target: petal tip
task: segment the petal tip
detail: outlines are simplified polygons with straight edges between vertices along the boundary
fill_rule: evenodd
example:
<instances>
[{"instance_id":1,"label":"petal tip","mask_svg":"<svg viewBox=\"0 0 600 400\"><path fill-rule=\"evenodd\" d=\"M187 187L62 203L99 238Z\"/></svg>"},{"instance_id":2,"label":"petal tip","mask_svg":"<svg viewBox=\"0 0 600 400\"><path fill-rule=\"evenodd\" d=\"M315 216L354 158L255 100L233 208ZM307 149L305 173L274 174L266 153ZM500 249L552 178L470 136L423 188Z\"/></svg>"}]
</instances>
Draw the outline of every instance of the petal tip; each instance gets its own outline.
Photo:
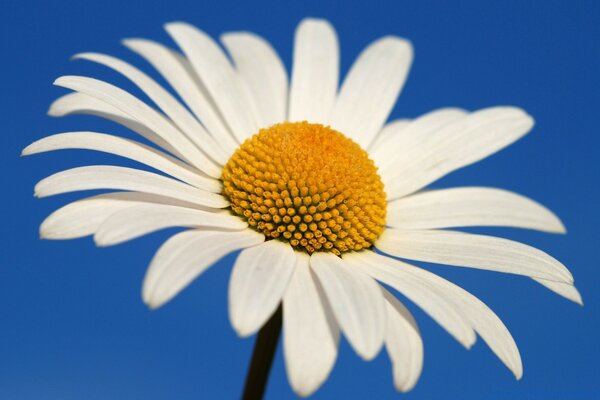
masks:
<instances>
[{"instance_id":1,"label":"petal tip","mask_svg":"<svg viewBox=\"0 0 600 400\"><path fill-rule=\"evenodd\" d=\"M27 156L32 154L31 149L32 144L31 146L31 144L25 147L25 148L21 150L20 157L22 157Z\"/></svg>"},{"instance_id":2,"label":"petal tip","mask_svg":"<svg viewBox=\"0 0 600 400\"><path fill-rule=\"evenodd\" d=\"M186 22L182 21L173 21L171 22L165 23L163 26L166 31L170 34L173 34L173 32L182 29L188 30L190 29L194 29L196 28L192 25Z\"/></svg>"},{"instance_id":3,"label":"petal tip","mask_svg":"<svg viewBox=\"0 0 600 400\"><path fill-rule=\"evenodd\" d=\"M77 53L69 57L69 61L74 61L82 59L86 59L88 53L84 52L80 53Z\"/></svg>"},{"instance_id":4,"label":"petal tip","mask_svg":"<svg viewBox=\"0 0 600 400\"><path fill-rule=\"evenodd\" d=\"M49 106L49 107L47 111L47 115L53 117L58 117L63 116L63 113L60 112L56 104L56 101Z\"/></svg>"},{"instance_id":5,"label":"petal tip","mask_svg":"<svg viewBox=\"0 0 600 400\"><path fill-rule=\"evenodd\" d=\"M155 311L156 310L162 306L162 303L152 299L143 299L143 300L146 305L151 311Z\"/></svg>"},{"instance_id":6,"label":"petal tip","mask_svg":"<svg viewBox=\"0 0 600 400\"><path fill-rule=\"evenodd\" d=\"M516 380L518 381L522 379L523 373L522 369L520 369L518 370L513 372L514 375Z\"/></svg>"},{"instance_id":7,"label":"petal tip","mask_svg":"<svg viewBox=\"0 0 600 400\"><path fill-rule=\"evenodd\" d=\"M112 241L107 237L104 235L96 233L93 238L94 242L97 247L107 247L115 243Z\"/></svg>"},{"instance_id":8,"label":"petal tip","mask_svg":"<svg viewBox=\"0 0 600 400\"><path fill-rule=\"evenodd\" d=\"M128 48L133 48L144 41L144 39L138 38L125 38L121 40L121 44Z\"/></svg>"},{"instance_id":9,"label":"petal tip","mask_svg":"<svg viewBox=\"0 0 600 400\"><path fill-rule=\"evenodd\" d=\"M251 329L247 326L233 323L233 320L231 323L233 328L237 335L241 338L246 338L250 336L254 333L255 330Z\"/></svg>"},{"instance_id":10,"label":"petal tip","mask_svg":"<svg viewBox=\"0 0 600 400\"><path fill-rule=\"evenodd\" d=\"M315 17L305 17L300 21L298 26L301 26L309 24L319 25L326 26L330 28L332 28L333 27L329 20L323 18Z\"/></svg>"}]
</instances>

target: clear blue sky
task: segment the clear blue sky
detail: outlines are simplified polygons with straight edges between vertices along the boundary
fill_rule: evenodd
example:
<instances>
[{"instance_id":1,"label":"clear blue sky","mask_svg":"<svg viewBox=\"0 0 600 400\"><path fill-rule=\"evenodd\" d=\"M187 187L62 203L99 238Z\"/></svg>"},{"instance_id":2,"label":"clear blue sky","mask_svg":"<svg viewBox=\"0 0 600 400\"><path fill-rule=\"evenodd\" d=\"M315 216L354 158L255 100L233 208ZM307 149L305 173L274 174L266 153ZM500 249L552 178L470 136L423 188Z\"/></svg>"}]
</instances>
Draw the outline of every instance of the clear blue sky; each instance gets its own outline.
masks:
<instances>
[{"instance_id":1,"label":"clear blue sky","mask_svg":"<svg viewBox=\"0 0 600 400\"><path fill-rule=\"evenodd\" d=\"M4 189L0 281L0 399L173 399L236 398L240 392L254 340L237 338L229 324L226 311L226 291L232 255L211 269L174 301L156 312L149 311L140 300L141 277L155 250L173 231L157 233L132 243L97 250L90 239L61 242L39 241L38 225L52 210L82 195L64 195L42 200L33 199L33 185L46 175L72 166L119 161L111 157L87 152L64 152L19 159L20 149L47 134L73 130L89 130L124 133L124 129L92 117L49 118L45 115L48 104L65 91L50 85L61 74L95 75L133 90L132 85L111 71L82 61L70 63L69 56L82 51L99 51L123 57L145 68L144 62L119 44L122 37L147 37L171 44L161 25L166 22L185 19L213 35L230 30L252 30L268 38L290 66L293 30L303 16L325 17L336 25L341 42L343 72L366 43L388 33L403 36L413 41L416 57L409 80L391 117L412 117L444 105L472 109L501 104L520 105L536 118L537 124L529 136L495 156L443 179L436 186L489 185L519 192L545 203L561 217L570 232L565 236L504 229L477 230L520 240L549 252L570 267L585 301L582 309L526 279L489 272L434 266L429 268L465 287L489 304L506 323L520 347L525 368L523 379L518 383L481 341L467 352L420 310L407 303L417 318L425 344L425 371L413 392L402 396L394 392L386 353L369 363L362 362L343 341L335 369L315 398L498 399L587 399L600 397L599 295L600 169L600 81L598 77L600 54L600 3L591 1L527 1L469 2L448 6L433 2L342 2L306 1L287 4L283 2L121 1L7 1L0 5L1 68L0 123L3 140L0 161ZM267 394L271 399L292 397L279 350Z\"/></svg>"}]
</instances>

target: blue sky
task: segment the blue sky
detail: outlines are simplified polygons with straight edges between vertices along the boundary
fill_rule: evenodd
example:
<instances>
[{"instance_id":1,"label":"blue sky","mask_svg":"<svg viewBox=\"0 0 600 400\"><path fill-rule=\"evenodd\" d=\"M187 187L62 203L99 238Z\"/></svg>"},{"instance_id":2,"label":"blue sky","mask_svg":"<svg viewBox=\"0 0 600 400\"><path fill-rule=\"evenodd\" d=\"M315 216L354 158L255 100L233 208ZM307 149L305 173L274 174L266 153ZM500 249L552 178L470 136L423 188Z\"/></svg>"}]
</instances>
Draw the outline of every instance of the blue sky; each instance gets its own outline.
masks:
<instances>
[{"instance_id":1,"label":"blue sky","mask_svg":"<svg viewBox=\"0 0 600 400\"><path fill-rule=\"evenodd\" d=\"M242 386L254 340L237 338L226 317L226 290L233 256L226 257L163 309L151 312L141 303L140 288L145 269L155 250L173 231L160 232L134 242L98 250L89 238L64 242L40 241L37 228L45 216L81 193L39 200L33 199L33 184L48 174L77 165L122 162L106 155L71 151L20 159L20 149L44 135L73 130L94 130L128 135L123 128L89 117L51 118L45 115L49 103L65 92L50 83L61 74L93 75L133 90L132 85L115 73L83 61L69 61L69 56L82 51L97 51L120 56L151 71L143 61L119 44L123 37L146 37L171 44L161 25L179 19L195 24L214 36L229 30L252 30L270 39L289 68L294 28L303 16L327 17L336 27L340 36L343 73L363 47L380 36L392 34L409 38L416 49L412 73L391 118L413 117L444 105L473 109L508 103L525 108L537 121L529 136L490 158L438 181L436 187L479 185L500 187L525 194L547 205L561 217L570 232L564 236L506 229L480 229L474 230L520 240L549 252L571 268L586 305L582 309L526 279L489 272L438 266L426 266L479 296L504 320L518 342L524 362L524 377L518 383L481 341L468 352L410 302L425 342L424 372L415 390L403 396L394 392L386 353L368 363L361 361L342 340L339 358L329 380L313 398L500 399L600 398L598 329L600 324L598 287L600 212L599 118L600 3L591 1L495 2L464 1L450 6L443 2L265 2L103 1L8 1L0 4L2 61L1 126L3 137L1 164L4 184L0 287L0 399L168 399L237 398ZM292 398L279 349L267 393L268 398Z\"/></svg>"}]
</instances>

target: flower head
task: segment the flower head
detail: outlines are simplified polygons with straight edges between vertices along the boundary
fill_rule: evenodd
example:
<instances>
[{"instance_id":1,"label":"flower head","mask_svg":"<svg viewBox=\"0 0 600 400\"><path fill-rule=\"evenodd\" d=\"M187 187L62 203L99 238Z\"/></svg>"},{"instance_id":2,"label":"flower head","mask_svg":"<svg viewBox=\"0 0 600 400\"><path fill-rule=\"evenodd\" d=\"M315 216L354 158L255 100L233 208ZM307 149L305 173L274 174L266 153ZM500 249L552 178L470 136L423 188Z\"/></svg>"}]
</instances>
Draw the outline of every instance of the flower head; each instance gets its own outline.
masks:
<instances>
[{"instance_id":1,"label":"flower head","mask_svg":"<svg viewBox=\"0 0 600 400\"><path fill-rule=\"evenodd\" d=\"M501 321L483 302L449 281L400 259L490 270L527 276L560 295L581 303L570 272L558 261L540 250L506 239L447 230L466 226L508 226L560 233L565 229L555 214L528 198L500 189L477 187L424 190L427 185L455 170L481 160L518 140L533 127L533 119L517 107L494 107L472 112L456 108L438 109L413 120L386 121L405 81L412 61L412 46L405 40L390 36L374 41L358 57L338 90L339 59L337 37L329 22L308 19L301 22L296 33L291 82L279 57L266 41L252 33L227 33L220 38L226 52L203 32L185 23L171 23L166 28L183 54L150 40L125 40L124 44L155 67L183 102L141 70L117 58L92 52L75 56L113 68L136 84L156 107L111 84L90 77L64 76L54 83L74 91L54 101L49 112L53 116L83 113L104 117L127 127L141 136L143 143L98 132L67 132L46 137L25 148L24 155L62 149L90 149L129 158L157 171L102 165L75 168L50 175L35 186L36 197L94 189L108 189L112 191L70 203L49 216L41 226L42 238L67 239L92 235L99 246L113 245L168 227L189 228L172 236L156 253L143 282L143 299L152 309L165 304L214 263L230 252L240 251L230 278L229 311L232 326L242 337L256 333L282 303L285 361L290 383L298 395L310 395L325 381L336 360L340 332L363 359L373 359L385 345L392 361L395 387L401 391L411 390L419 378L423 360L423 347L417 325L407 308L378 282L384 283L417 304L468 349L479 335L518 379L522 373L521 357L512 337Z\"/></svg>"}]
</instances>

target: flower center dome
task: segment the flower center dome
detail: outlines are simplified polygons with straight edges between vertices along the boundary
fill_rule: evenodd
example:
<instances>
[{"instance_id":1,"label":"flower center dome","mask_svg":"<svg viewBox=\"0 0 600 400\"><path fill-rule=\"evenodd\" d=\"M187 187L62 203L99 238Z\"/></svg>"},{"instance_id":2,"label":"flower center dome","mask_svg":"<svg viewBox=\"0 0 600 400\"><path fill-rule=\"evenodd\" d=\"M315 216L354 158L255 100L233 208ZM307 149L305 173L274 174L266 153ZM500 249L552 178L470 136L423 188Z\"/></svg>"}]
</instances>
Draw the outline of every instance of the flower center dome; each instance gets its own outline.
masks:
<instances>
[{"instance_id":1,"label":"flower center dome","mask_svg":"<svg viewBox=\"0 0 600 400\"><path fill-rule=\"evenodd\" d=\"M243 143L229 159L222 172L223 193L230 203L233 212L246 220L251 227L270 238L286 241L299 250L303 249L310 254L316 251L327 251L339 255L344 252L355 251L370 247L383 231L386 217L386 197L383 184L372 161L361 147L343 134L323 125L304 122L285 122L261 130Z\"/></svg>"}]
</instances>

